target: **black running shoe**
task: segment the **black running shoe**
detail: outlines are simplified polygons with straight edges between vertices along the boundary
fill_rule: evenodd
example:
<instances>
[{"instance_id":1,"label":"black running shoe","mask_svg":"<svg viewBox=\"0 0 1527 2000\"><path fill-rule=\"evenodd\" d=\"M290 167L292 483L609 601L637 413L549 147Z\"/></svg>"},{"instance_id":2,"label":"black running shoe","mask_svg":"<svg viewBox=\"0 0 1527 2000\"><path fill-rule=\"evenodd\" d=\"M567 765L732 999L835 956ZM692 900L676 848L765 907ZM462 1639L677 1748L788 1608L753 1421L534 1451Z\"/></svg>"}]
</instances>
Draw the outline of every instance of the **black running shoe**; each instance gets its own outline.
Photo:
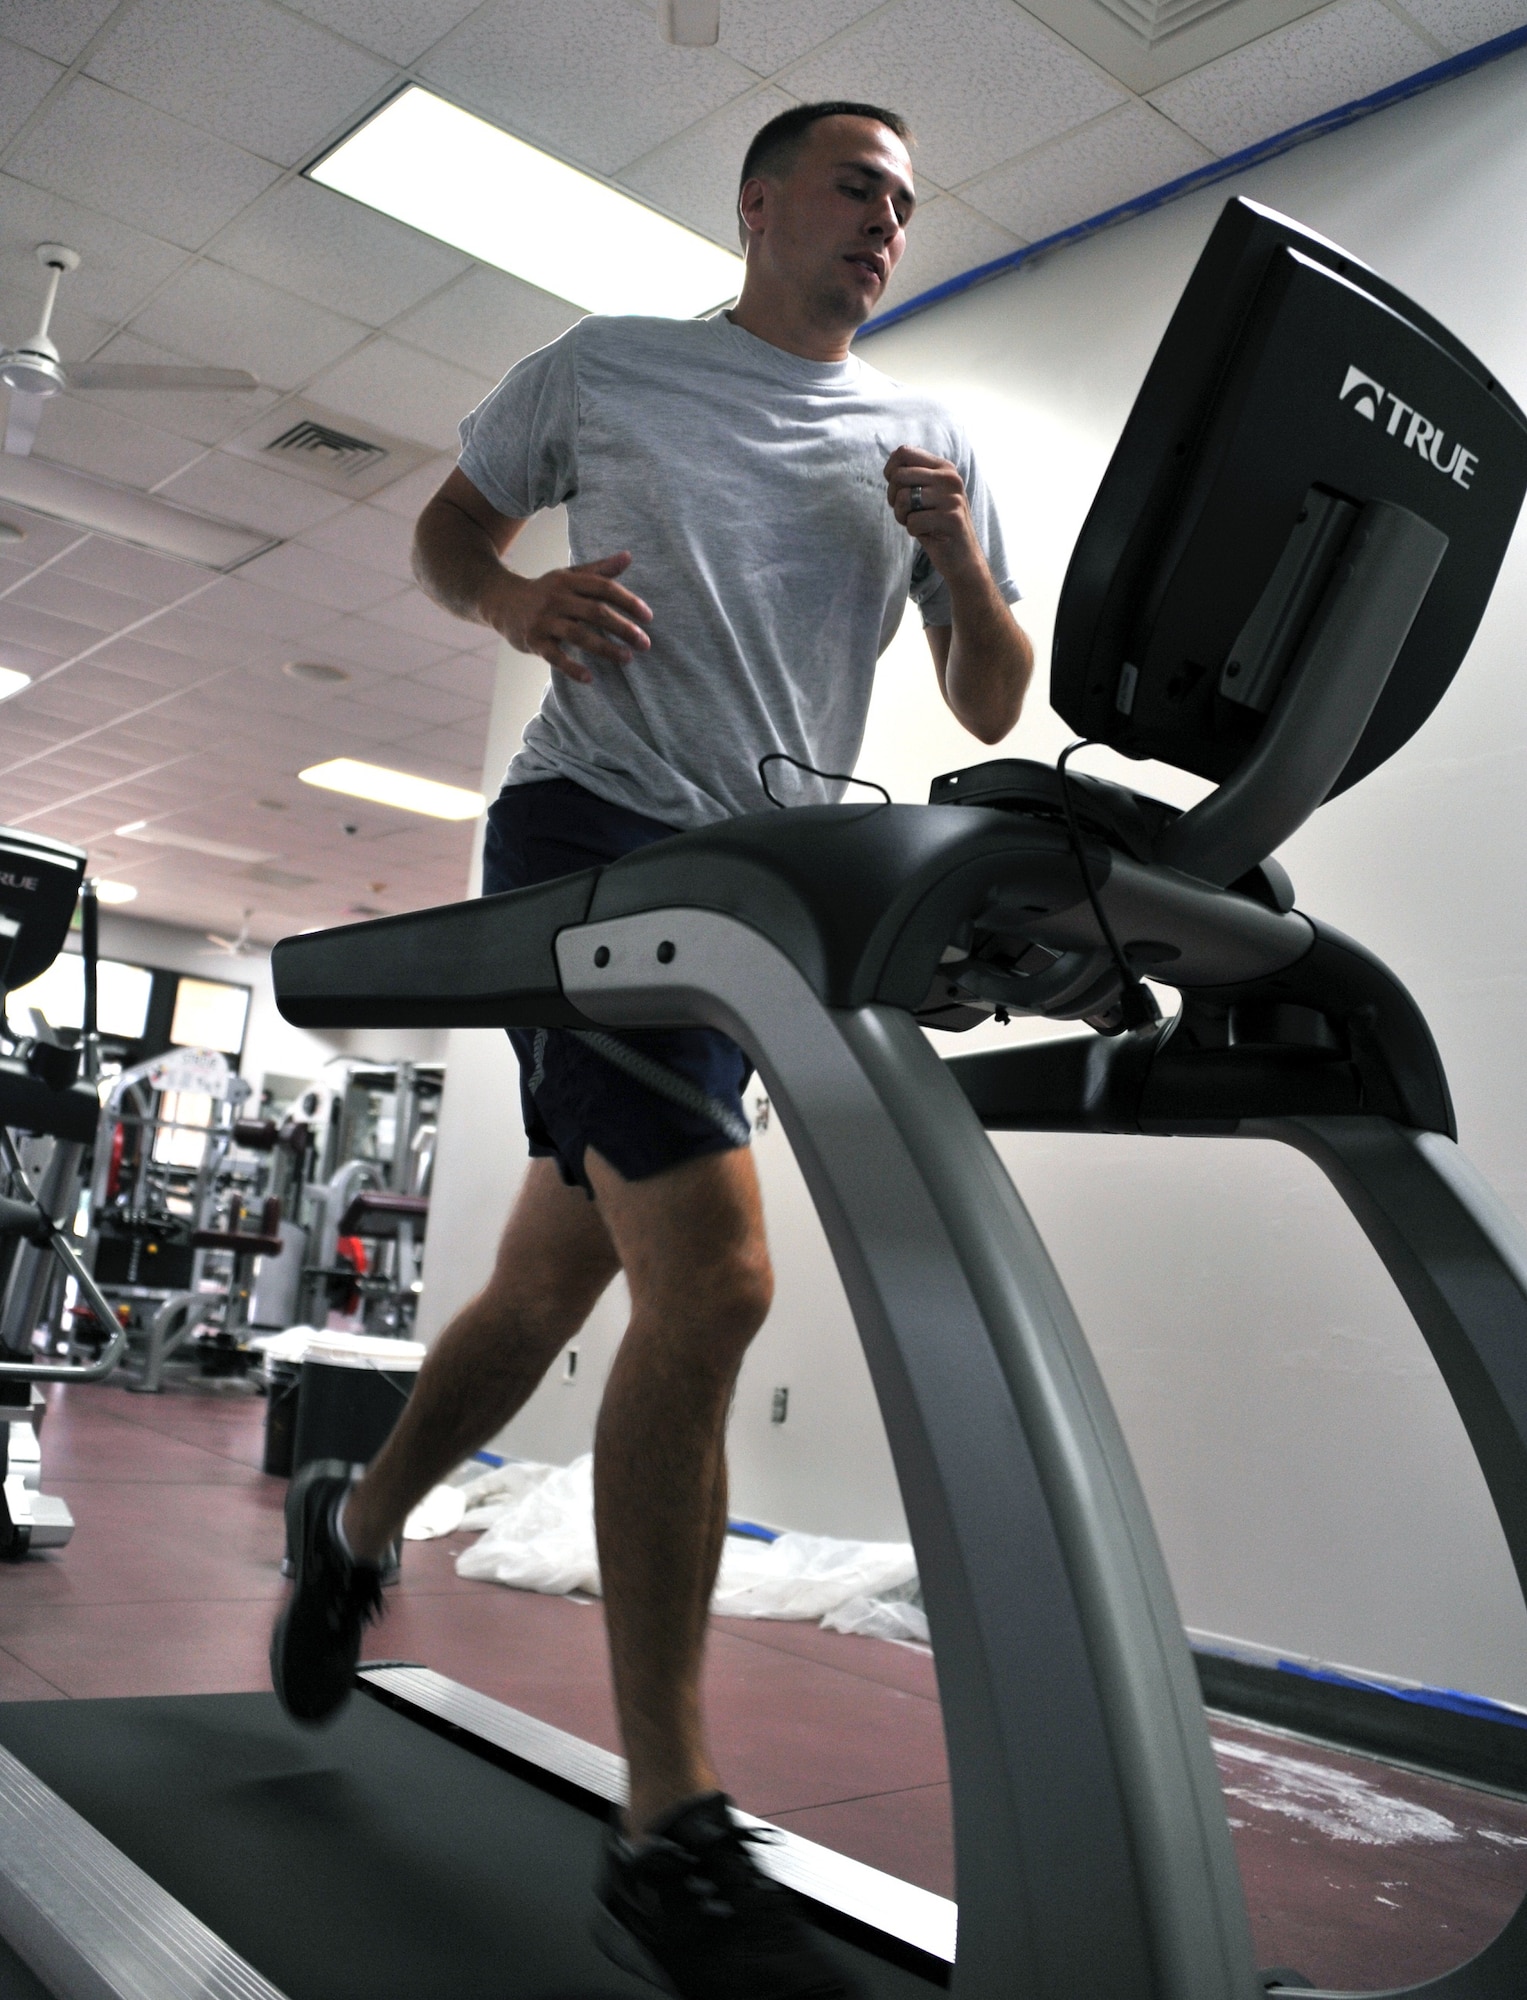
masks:
<instances>
[{"instance_id":1,"label":"black running shoe","mask_svg":"<svg viewBox=\"0 0 1527 2000\"><path fill-rule=\"evenodd\" d=\"M595 1944L619 1966L682 2000L851 2000L856 1990L828 1956L798 1912L793 1894L760 1871L750 1849L768 1836L733 1823L725 1796L716 1792L691 1801L659 1822L647 1842L635 1849L613 1826L607 1839L593 1922Z\"/></svg>"},{"instance_id":2,"label":"black running shoe","mask_svg":"<svg viewBox=\"0 0 1527 2000\"><path fill-rule=\"evenodd\" d=\"M321 1460L308 1463L291 1483L285 1510L288 1547L295 1571L291 1593L273 1631L270 1653L273 1686L286 1712L299 1722L322 1723L337 1713L350 1694L365 1626L381 1616L383 1570L377 1565L352 1560L343 1550L335 1531L335 1511L352 1481L352 1467L340 1460Z\"/></svg>"}]
</instances>

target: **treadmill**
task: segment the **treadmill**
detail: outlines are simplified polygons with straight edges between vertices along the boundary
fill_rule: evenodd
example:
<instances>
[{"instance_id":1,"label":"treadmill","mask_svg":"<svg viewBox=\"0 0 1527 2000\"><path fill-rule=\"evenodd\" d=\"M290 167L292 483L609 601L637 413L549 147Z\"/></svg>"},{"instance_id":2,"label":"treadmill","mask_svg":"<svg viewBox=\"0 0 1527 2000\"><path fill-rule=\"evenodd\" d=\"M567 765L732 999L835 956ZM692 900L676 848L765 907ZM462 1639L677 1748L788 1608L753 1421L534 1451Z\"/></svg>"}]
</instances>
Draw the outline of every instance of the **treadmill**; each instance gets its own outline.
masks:
<instances>
[{"instance_id":1,"label":"treadmill","mask_svg":"<svg viewBox=\"0 0 1527 2000\"><path fill-rule=\"evenodd\" d=\"M1302 913L1273 851L1326 799L1364 778L1410 738L1443 695L1483 614L1527 487L1527 419L1447 329L1335 246L1241 199L1225 208L1160 346L1076 547L1056 623L1051 699L1084 736L1217 782L1188 813L1103 781L1003 759L938 779L930 805L858 804L758 812L523 891L285 940L273 958L280 1010L302 1027L715 1025L744 1045L779 1111L834 1251L873 1375L916 1549L938 1666L953 1791L959 1922L951 1905L793 1838L765 1850L871 1995L951 1989L966 2000L1256 2000L1269 1985L1257 1968L1194 1669L1146 1504L1094 1360L1045 1248L983 1128L1248 1135L1290 1143L1319 1163L1368 1234L1416 1317L1460 1411L1527 1582L1527 1235L1459 1154L1446 1079L1424 1019L1400 983L1364 948ZM618 1760L411 1664L363 1667L358 1699L329 1733L297 1732L264 1696L0 1707L0 1932L53 1993L254 1996L591 1996L643 1991L592 1954L584 1919L600 1819L623 1782ZM1527 1988L1527 1917L1521 1909L1488 1949L1417 1991L1445 2000L1517 2000ZM1022 1013L1083 1024L1052 1040L943 1061L925 1033ZM1163 1020L1150 994L1171 988L1181 1010Z\"/></svg>"}]
</instances>

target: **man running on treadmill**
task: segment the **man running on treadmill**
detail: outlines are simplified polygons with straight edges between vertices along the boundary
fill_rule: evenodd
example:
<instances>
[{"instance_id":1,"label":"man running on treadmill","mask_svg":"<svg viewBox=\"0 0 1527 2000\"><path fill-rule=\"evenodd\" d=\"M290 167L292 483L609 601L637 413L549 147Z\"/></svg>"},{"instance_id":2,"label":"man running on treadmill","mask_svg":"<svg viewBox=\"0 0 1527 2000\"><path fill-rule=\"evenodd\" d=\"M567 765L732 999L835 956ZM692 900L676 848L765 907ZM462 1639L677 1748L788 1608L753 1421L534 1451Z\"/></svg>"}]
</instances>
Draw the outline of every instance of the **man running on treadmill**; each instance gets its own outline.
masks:
<instances>
[{"instance_id":1,"label":"man running on treadmill","mask_svg":"<svg viewBox=\"0 0 1527 2000\"><path fill-rule=\"evenodd\" d=\"M767 777L782 798L835 800L860 746L875 667L911 595L921 610L943 699L974 737L994 744L1014 727L1032 668L995 514L960 427L938 403L885 378L849 352L899 261L915 200L905 121L877 107L838 102L794 107L764 126L747 151L738 198L746 277L735 307L700 321L590 316L515 368L464 424L461 460L418 521L414 569L435 601L550 663L550 685L488 817L482 889L491 894L608 861L670 834L768 807L759 759L782 751ZM516 1414L619 1270L629 1283L632 1317L607 1383L595 1439L596 1524L614 1687L632 1787L624 1827L612 1828L595 1906L595 1936L612 1958L690 2000L827 2000L846 1991L840 1974L734 1828L704 1737L698 1688L708 1608L727 1521L725 1426L737 1370L770 1307L772 1278L742 1096L749 1059L719 1032L685 1029L582 1038L570 1031L514 1032L531 1160L486 1288L440 1333L390 1440L358 1483L334 1461L304 1468L287 1501L297 1581L271 1642L275 1686L292 1716L319 1723L347 1699L365 1623L380 1615L382 1567L411 1507ZM573 563L533 578L502 562L530 515L566 503Z\"/></svg>"}]
</instances>

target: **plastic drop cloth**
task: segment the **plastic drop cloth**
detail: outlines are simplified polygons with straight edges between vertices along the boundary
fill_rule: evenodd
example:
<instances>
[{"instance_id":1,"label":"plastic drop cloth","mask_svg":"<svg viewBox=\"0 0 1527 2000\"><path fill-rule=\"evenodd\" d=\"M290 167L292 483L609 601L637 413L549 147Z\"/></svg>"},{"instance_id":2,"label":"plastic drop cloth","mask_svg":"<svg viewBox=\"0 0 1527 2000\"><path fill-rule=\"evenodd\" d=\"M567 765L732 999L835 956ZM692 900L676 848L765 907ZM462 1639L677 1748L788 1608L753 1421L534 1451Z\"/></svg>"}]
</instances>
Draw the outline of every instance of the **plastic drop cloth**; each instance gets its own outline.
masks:
<instances>
[{"instance_id":1,"label":"plastic drop cloth","mask_svg":"<svg viewBox=\"0 0 1527 2000\"><path fill-rule=\"evenodd\" d=\"M928 1635L911 1544L863 1542L788 1532L769 1542L728 1535L711 1609L718 1615L822 1622L828 1629L926 1643ZM458 1575L552 1594L601 1593L593 1520L592 1458L586 1454L565 1468L515 1461L462 1484L465 1510L457 1525L464 1530L483 1530L480 1540L456 1559Z\"/></svg>"}]
</instances>

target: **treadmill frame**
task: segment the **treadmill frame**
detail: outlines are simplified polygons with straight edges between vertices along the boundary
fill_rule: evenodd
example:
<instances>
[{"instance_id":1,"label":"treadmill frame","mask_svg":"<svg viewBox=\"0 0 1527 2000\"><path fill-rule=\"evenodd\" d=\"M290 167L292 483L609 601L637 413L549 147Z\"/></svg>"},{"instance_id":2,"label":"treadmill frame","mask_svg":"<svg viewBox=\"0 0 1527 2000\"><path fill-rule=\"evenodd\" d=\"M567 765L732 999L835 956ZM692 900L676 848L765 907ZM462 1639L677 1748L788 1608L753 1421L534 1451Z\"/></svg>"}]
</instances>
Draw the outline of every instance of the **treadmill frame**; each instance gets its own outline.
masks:
<instances>
[{"instance_id":1,"label":"treadmill frame","mask_svg":"<svg viewBox=\"0 0 1527 2000\"><path fill-rule=\"evenodd\" d=\"M1192 1658L1145 1500L1101 1377L1052 1261L957 1076L902 1008L824 1006L792 961L748 924L713 911L674 907L562 930L554 947L564 993L587 1016L619 1027L695 1022L730 1032L750 1053L779 1112L830 1243L865 1349L900 1483L933 1631L950 1756L960 1914L953 1991L964 2000L1245 2000L1263 1993ZM1373 1243L1429 1344L1471 1439L1527 1593L1527 1234L1445 1133L1413 1129L1384 1116L1289 1115L1225 1120L1216 1129L1296 1146L1321 1168ZM1527 1901L1491 1944L1464 1965L1403 1993L1433 2000L1515 2000L1527 1987ZM1035 1119L1047 1129L1098 1129L1081 1067L1073 1117ZM1027 1044L1007 1054L1016 1071L1046 1048ZM1108 1046L1129 1061L1128 1037Z\"/></svg>"}]
</instances>

